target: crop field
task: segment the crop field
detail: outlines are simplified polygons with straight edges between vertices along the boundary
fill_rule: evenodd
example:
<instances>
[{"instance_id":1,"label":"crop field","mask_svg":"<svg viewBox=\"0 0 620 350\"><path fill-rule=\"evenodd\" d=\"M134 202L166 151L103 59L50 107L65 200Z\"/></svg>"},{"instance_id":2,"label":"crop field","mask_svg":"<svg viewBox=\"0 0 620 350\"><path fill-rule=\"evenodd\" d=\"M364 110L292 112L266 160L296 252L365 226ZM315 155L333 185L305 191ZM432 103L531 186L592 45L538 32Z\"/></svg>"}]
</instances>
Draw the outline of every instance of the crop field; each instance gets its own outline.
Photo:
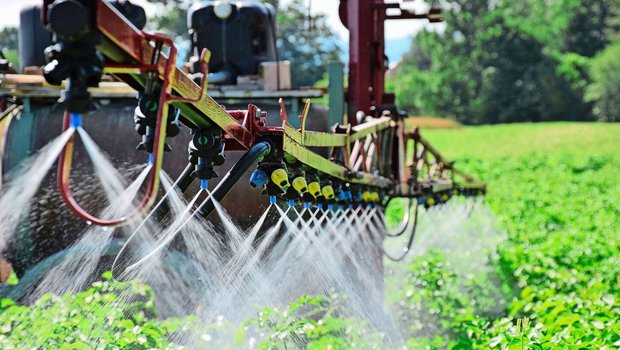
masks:
<instances>
[{"instance_id":1,"label":"crop field","mask_svg":"<svg viewBox=\"0 0 620 350\"><path fill-rule=\"evenodd\" d=\"M466 322L456 325L465 339L482 348L497 347L513 349L614 349L620 347L620 186L620 124L546 123L490 126L426 132L429 139L451 159L458 159L461 166L489 183L487 199L502 228L507 232L508 240L498 247L498 267L503 271L513 299L505 317L489 322L476 318L478 324L474 327Z\"/></svg>"},{"instance_id":2,"label":"crop field","mask_svg":"<svg viewBox=\"0 0 620 350\"><path fill-rule=\"evenodd\" d=\"M457 159L460 167L488 183L487 202L505 239L495 246L489 269L483 273L472 271L471 278L463 281L447 255L460 252L431 250L412 256L405 268L406 277L398 288L386 282L387 307L399 324L409 349L620 349L620 144L620 125L596 123L542 123L487 126L425 131L424 135L449 159ZM304 296L284 310L267 308L239 327L223 322L211 325L200 324L191 318L158 320L150 288L137 282L119 283L111 281L108 273L108 279L77 295L45 296L31 306L18 305L5 298L0 304L0 349L17 349L27 339L46 348L79 349L139 349L172 347L169 337L200 326L205 349L292 349L291 344L306 344L307 349L392 349L378 332L373 331L362 321L339 316L332 298ZM133 303L114 303L120 293ZM219 345L216 334L225 334L226 342ZM498 310L498 300L505 301ZM257 341L252 334L262 335Z\"/></svg>"}]
</instances>

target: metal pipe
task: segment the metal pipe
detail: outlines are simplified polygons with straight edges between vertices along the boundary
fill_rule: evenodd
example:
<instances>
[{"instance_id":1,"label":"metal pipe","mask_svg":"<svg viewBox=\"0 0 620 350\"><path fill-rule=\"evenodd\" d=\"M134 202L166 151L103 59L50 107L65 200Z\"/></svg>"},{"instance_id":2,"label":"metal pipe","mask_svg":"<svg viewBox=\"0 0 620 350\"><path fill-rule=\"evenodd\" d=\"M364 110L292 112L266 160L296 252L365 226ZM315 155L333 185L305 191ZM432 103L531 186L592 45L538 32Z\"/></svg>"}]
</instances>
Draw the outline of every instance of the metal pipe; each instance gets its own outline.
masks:
<instances>
[{"instance_id":1,"label":"metal pipe","mask_svg":"<svg viewBox=\"0 0 620 350\"><path fill-rule=\"evenodd\" d=\"M197 209L198 214L205 218L215 209L213 201L214 200L221 202L231 189L250 168L260 158L271 152L271 147L270 143L266 141L262 141L251 147L231 169L218 184L212 193Z\"/></svg>"}]
</instances>

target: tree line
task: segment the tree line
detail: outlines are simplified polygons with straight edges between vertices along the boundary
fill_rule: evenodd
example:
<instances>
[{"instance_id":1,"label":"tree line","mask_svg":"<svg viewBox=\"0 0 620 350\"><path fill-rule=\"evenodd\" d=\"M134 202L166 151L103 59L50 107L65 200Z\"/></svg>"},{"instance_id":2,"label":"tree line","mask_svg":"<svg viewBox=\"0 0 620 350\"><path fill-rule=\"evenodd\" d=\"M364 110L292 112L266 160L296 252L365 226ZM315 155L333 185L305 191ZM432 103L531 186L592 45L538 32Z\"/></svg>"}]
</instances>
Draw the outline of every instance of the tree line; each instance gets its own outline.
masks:
<instances>
[{"instance_id":1,"label":"tree line","mask_svg":"<svg viewBox=\"0 0 620 350\"><path fill-rule=\"evenodd\" d=\"M445 12L445 28L430 27L413 37L411 49L405 55L387 86L396 93L400 107L414 114L450 117L466 124L496 123L528 121L581 120L620 121L620 0L448 0L441 2Z\"/></svg>"}]
</instances>

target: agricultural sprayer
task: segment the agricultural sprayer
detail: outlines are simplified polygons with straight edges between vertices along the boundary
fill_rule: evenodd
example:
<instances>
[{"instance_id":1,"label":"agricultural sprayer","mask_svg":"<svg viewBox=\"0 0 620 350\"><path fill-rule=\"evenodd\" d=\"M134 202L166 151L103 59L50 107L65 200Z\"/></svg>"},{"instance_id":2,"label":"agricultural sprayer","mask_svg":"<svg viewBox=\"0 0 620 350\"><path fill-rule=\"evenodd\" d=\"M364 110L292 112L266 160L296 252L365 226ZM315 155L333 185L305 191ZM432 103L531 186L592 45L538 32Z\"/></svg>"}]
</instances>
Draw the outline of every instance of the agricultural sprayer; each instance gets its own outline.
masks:
<instances>
[{"instance_id":1,"label":"agricultural sprayer","mask_svg":"<svg viewBox=\"0 0 620 350\"><path fill-rule=\"evenodd\" d=\"M6 142L19 130L9 128L16 111L31 110L32 102L26 103L35 85L44 90L47 98L58 98L58 86L62 89L56 108L63 110L62 131L67 136L59 155L56 182L65 206L76 216L92 225L116 227L140 220L151 211L166 215L159 183L164 161L179 175L173 185L181 192L191 191L192 182L204 190L211 188L208 197L194 207L195 214L206 218L214 209L214 203L224 201L229 192L239 210L231 209L238 218L250 212L238 208L259 207L265 203L280 203L286 206L334 211L360 207L374 207L382 211L394 198L407 198L408 208L404 223L389 237L413 232L416 226L407 224L417 218L417 207L441 205L454 196L476 196L485 193L485 185L458 170L424 139L406 114L396 107L394 95L384 91L384 78L387 66L384 50L384 21L395 19L424 19L434 22L441 21L439 9L432 8L423 14L402 9L400 4L374 0L341 0L340 17L350 32L348 89L344 90L340 71L340 86L330 93L330 117L313 120L310 98L291 105L277 95L293 97L298 101L304 93L279 86L287 77L276 60L274 71L265 70L265 79L275 80L277 87L271 91L247 91L236 95L216 85L239 83L245 75L253 75L256 63L226 64L224 43L209 51L209 30L201 30L202 21L215 21L229 33L244 33L241 22L234 22L233 17L255 12L273 22L273 9L247 12L242 2L215 1L190 12L193 58L184 68L177 67L177 47L168 36L140 31L145 21L144 12L121 2L74 0L45 0L41 9L42 23L53 36L53 43L45 51L48 61L42 72L46 82L34 76L4 74L2 80L4 112L0 121L2 144L8 143L5 163L17 141ZM88 130L99 144L134 142L130 158L148 164L148 177L137 206L118 216L104 218L84 208L72 190L74 146L82 133L78 130ZM126 100L131 100L132 91L137 92L138 102L133 109L133 121L108 122L118 116L102 113L111 103L104 86L122 89ZM261 40L238 40L238 55L245 58L243 42L248 42L248 56L259 51L263 61L274 61L275 40L269 45L253 45ZM269 112L250 101L239 109L239 101L246 101L249 97L278 101ZM266 41L276 31L272 24L255 31ZM36 120L48 135L53 124ZM230 105L218 104L213 96L232 101ZM237 185L243 178L247 184Z\"/></svg>"}]
</instances>

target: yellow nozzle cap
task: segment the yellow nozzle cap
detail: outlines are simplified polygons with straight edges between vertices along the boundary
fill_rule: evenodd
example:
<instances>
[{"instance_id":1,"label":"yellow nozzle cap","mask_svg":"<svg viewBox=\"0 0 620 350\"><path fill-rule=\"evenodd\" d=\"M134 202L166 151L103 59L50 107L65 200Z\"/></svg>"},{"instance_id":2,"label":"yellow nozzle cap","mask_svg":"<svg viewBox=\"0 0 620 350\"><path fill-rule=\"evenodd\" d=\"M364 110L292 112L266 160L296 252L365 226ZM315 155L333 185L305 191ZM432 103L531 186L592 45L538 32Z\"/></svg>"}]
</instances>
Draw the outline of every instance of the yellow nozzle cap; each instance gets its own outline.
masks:
<instances>
[{"instance_id":1,"label":"yellow nozzle cap","mask_svg":"<svg viewBox=\"0 0 620 350\"><path fill-rule=\"evenodd\" d=\"M333 199L335 196L333 188L331 185L327 185L322 188L322 192L323 196L327 199Z\"/></svg>"},{"instance_id":2,"label":"yellow nozzle cap","mask_svg":"<svg viewBox=\"0 0 620 350\"><path fill-rule=\"evenodd\" d=\"M312 196L316 197L321 195L321 191L320 184L317 182L315 181L308 184L308 190Z\"/></svg>"},{"instance_id":3,"label":"yellow nozzle cap","mask_svg":"<svg viewBox=\"0 0 620 350\"><path fill-rule=\"evenodd\" d=\"M447 201L449 198L449 196L447 194L443 194L442 199L443 201Z\"/></svg>"},{"instance_id":4,"label":"yellow nozzle cap","mask_svg":"<svg viewBox=\"0 0 620 350\"><path fill-rule=\"evenodd\" d=\"M289 186L288 177L287 173L284 169L280 168L275 170L271 173L271 179L275 184L281 188L285 188Z\"/></svg>"},{"instance_id":5,"label":"yellow nozzle cap","mask_svg":"<svg viewBox=\"0 0 620 350\"><path fill-rule=\"evenodd\" d=\"M379 202L380 197L378 192L372 192L372 197L371 197L373 202Z\"/></svg>"},{"instance_id":6,"label":"yellow nozzle cap","mask_svg":"<svg viewBox=\"0 0 620 350\"><path fill-rule=\"evenodd\" d=\"M434 205L435 203L435 202L434 198L430 197L429 197L427 198L426 199L426 204L430 206Z\"/></svg>"},{"instance_id":7,"label":"yellow nozzle cap","mask_svg":"<svg viewBox=\"0 0 620 350\"><path fill-rule=\"evenodd\" d=\"M362 194L362 200L365 202L370 202L372 200L372 196L371 192L367 191L364 191Z\"/></svg>"},{"instance_id":8,"label":"yellow nozzle cap","mask_svg":"<svg viewBox=\"0 0 620 350\"><path fill-rule=\"evenodd\" d=\"M298 176L300 177L297 177L292 180L292 184L293 188L301 194L303 194L308 191L308 186L306 181L304 177L302 176Z\"/></svg>"}]
</instances>

